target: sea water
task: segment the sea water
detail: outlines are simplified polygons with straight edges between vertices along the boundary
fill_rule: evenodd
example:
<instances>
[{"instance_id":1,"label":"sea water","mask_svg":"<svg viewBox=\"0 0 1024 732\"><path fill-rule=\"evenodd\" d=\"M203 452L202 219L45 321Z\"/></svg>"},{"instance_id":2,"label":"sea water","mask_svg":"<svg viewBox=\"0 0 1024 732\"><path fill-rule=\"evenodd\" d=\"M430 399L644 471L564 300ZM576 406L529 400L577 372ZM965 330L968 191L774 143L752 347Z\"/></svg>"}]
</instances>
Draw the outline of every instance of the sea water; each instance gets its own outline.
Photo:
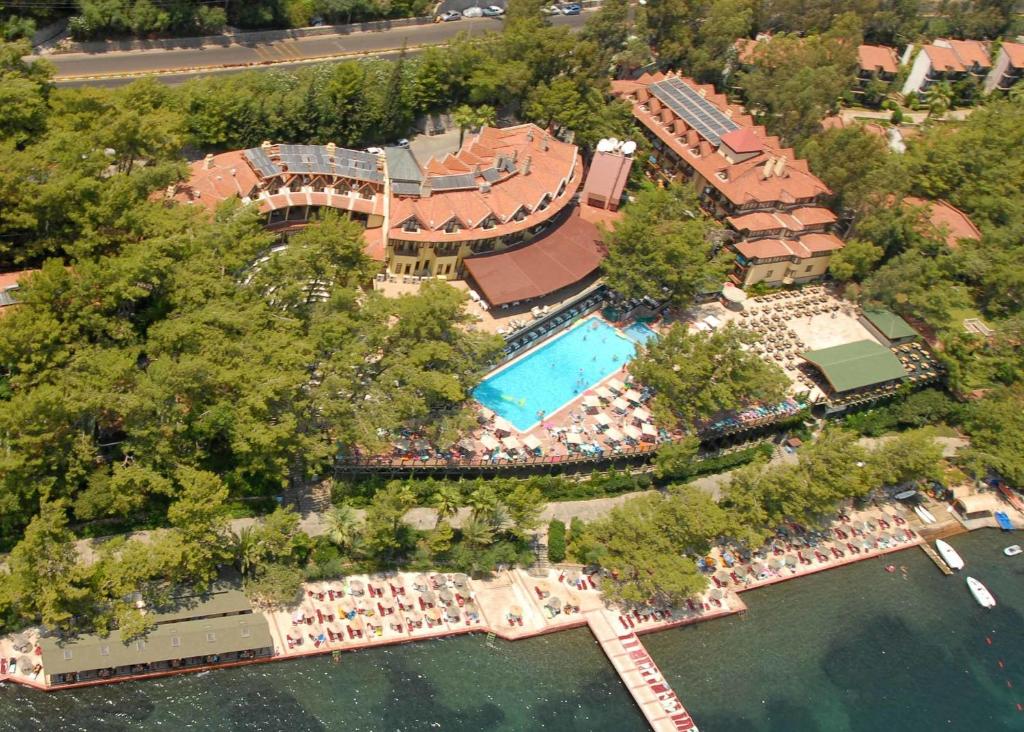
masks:
<instances>
[{"instance_id":1,"label":"sea water","mask_svg":"<svg viewBox=\"0 0 1024 732\"><path fill-rule=\"evenodd\" d=\"M987 612L969 596L962 573L945 578L918 548L743 594L748 614L643 636L643 641L703 732L927 732L950 729L990 732L1024 729L1024 715L1015 705L1024 702L1024 556L1006 559L1000 549L1020 539L992 530L950 539L967 563L966 572L986 583L1000 604ZM495 640L492 649L482 636L467 636L343 654L337 665L328 656L48 694L8 684L0 690L0 730L272 730L276 731L551 730L626 732L646 730L645 722L588 631L581 629L510 643Z\"/></svg>"}]
</instances>

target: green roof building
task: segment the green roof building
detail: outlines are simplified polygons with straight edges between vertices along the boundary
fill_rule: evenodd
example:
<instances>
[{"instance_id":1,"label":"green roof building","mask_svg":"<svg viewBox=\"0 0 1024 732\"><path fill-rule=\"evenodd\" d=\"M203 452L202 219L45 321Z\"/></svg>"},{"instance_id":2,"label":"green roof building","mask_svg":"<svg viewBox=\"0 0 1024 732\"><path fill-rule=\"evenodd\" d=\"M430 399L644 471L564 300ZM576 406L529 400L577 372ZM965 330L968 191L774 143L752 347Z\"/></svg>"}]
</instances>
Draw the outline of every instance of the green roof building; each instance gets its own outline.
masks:
<instances>
[{"instance_id":1,"label":"green roof building","mask_svg":"<svg viewBox=\"0 0 1024 732\"><path fill-rule=\"evenodd\" d=\"M902 317L886 309L878 308L864 310L860 321L879 341L888 346L894 346L917 340L921 336Z\"/></svg>"},{"instance_id":2,"label":"green roof building","mask_svg":"<svg viewBox=\"0 0 1024 732\"><path fill-rule=\"evenodd\" d=\"M889 349L874 341L864 340L803 353L801 357L818 368L836 393L878 386L903 379L907 376L903 366L898 359Z\"/></svg>"}]
</instances>

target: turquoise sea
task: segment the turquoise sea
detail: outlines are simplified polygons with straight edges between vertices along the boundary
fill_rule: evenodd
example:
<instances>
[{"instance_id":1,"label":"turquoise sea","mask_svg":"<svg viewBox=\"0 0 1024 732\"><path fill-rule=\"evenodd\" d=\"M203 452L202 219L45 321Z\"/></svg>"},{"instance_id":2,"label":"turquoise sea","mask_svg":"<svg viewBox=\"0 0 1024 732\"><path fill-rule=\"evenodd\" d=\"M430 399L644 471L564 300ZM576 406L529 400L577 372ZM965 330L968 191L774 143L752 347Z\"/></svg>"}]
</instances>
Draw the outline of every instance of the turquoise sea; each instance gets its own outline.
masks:
<instances>
[{"instance_id":1,"label":"turquoise sea","mask_svg":"<svg viewBox=\"0 0 1024 732\"><path fill-rule=\"evenodd\" d=\"M1024 660L1024 557L1005 558L1000 549L1020 538L988 530L950 540L967 561L967 572L985 582L1000 603L992 612L980 609L969 596L961 576L943 577L918 548L745 594L747 615L646 636L644 642L704 732L875 732L962 729L981 732L1024 729ZM352 730L574 730L628 732L647 727L586 629L513 643L495 642L492 649L480 635L346 654L338 665L326 657L46 695L8 685L0 690L0 730ZM890 575L882 569L887 561L906 569Z\"/></svg>"}]
</instances>

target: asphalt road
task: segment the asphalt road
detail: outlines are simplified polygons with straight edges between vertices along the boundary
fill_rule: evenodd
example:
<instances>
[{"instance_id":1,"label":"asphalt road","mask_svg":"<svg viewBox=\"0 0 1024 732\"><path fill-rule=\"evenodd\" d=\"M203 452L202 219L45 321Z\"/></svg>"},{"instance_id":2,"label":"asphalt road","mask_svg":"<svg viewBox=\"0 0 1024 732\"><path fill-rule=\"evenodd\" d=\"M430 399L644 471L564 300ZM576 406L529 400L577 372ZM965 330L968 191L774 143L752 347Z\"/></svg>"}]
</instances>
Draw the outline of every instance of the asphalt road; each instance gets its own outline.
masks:
<instances>
[{"instance_id":1,"label":"asphalt road","mask_svg":"<svg viewBox=\"0 0 1024 732\"><path fill-rule=\"evenodd\" d=\"M321 60L339 60L348 57L394 55L404 45L410 50L445 43L461 32L476 35L500 28L500 19L481 18L385 30L285 40L261 44L231 44L180 49L93 53L54 54L44 57L56 67L56 80L60 85L75 86L91 85L114 86L126 83L133 77L157 73L165 83L178 83L213 72L228 73L261 68L283 68ZM553 24L577 28L583 25L585 15L552 17Z\"/></svg>"}]
</instances>

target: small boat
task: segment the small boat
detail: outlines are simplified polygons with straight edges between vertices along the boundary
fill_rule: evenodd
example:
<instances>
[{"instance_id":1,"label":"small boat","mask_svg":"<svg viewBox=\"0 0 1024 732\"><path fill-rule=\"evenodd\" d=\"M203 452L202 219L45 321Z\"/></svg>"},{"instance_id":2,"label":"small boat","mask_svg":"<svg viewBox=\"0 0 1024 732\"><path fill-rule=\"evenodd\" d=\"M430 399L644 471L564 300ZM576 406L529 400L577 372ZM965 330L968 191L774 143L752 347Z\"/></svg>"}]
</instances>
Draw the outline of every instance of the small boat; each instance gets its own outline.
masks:
<instances>
[{"instance_id":1,"label":"small boat","mask_svg":"<svg viewBox=\"0 0 1024 732\"><path fill-rule=\"evenodd\" d=\"M966 582L971 593L980 606L989 609L996 606L996 600L985 586L979 581L971 577L967 577Z\"/></svg>"},{"instance_id":2,"label":"small boat","mask_svg":"<svg viewBox=\"0 0 1024 732\"><path fill-rule=\"evenodd\" d=\"M935 517L925 508L923 506L917 505L913 509L920 519L927 524L935 523L936 521Z\"/></svg>"},{"instance_id":3,"label":"small boat","mask_svg":"<svg viewBox=\"0 0 1024 732\"><path fill-rule=\"evenodd\" d=\"M958 570L963 569L965 565L963 560L951 545L940 539L935 541L936 548L941 557L951 569Z\"/></svg>"},{"instance_id":4,"label":"small boat","mask_svg":"<svg viewBox=\"0 0 1024 732\"><path fill-rule=\"evenodd\" d=\"M913 497L917 495L918 491L915 489L911 489L895 494L894 498L897 500L905 500Z\"/></svg>"},{"instance_id":5,"label":"small boat","mask_svg":"<svg viewBox=\"0 0 1024 732\"><path fill-rule=\"evenodd\" d=\"M1024 552L1020 545L1013 545L1006 547L1003 551L1006 556L1016 556Z\"/></svg>"}]
</instances>

